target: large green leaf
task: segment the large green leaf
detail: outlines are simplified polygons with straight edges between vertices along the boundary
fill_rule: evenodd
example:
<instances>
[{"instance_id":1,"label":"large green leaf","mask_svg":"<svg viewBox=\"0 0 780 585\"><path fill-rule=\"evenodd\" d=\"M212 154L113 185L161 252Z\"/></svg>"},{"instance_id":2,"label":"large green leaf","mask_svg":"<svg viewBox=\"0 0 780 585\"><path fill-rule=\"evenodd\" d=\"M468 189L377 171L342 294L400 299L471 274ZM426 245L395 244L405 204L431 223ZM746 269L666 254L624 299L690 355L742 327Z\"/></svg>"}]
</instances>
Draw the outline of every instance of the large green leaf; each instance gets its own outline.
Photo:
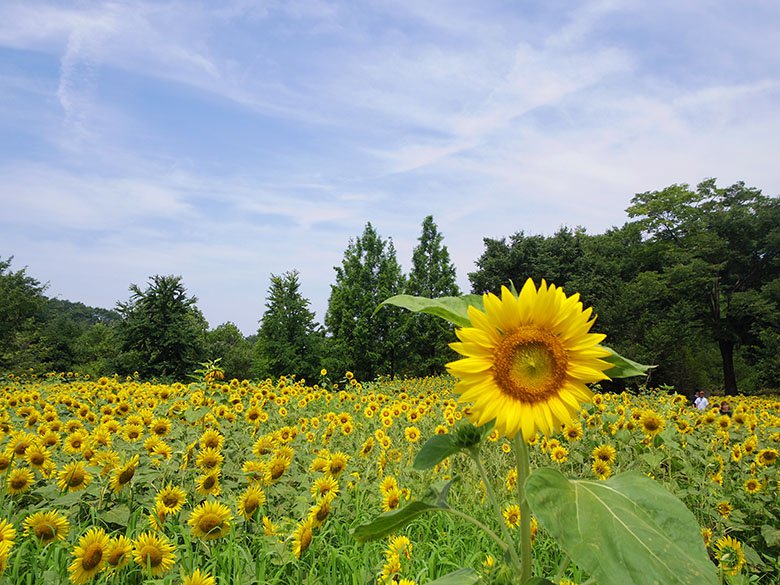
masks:
<instances>
[{"instance_id":1,"label":"large green leaf","mask_svg":"<svg viewBox=\"0 0 780 585\"><path fill-rule=\"evenodd\" d=\"M612 379L623 378L638 376L646 376L649 370L657 366L649 365L644 365L624 357L620 355L611 348L605 346L603 347L612 353L604 360L614 365L604 373Z\"/></svg>"},{"instance_id":2,"label":"large green leaf","mask_svg":"<svg viewBox=\"0 0 780 585\"><path fill-rule=\"evenodd\" d=\"M433 467L448 457L460 451L461 447L457 442L455 436L451 434L444 434L440 435L434 435L425 442L415 458L413 468L420 470L428 469Z\"/></svg>"},{"instance_id":3,"label":"large green leaf","mask_svg":"<svg viewBox=\"0 0 780 585\"><path fill-rule=\"evenodd\" d=\"M483 311L483 304L482 295L471 295L453 297L442 297L434 299L409 295L398 295L388 298L377 307L377 311L386 305L397 306L415 312L421 312L437 316L461 327L470 327L471 323L468 314L468 306L474 306Z\"/></svg>"},{"instance_id":4,"label":"large green leaf","mask_svg":"<svg viewBox=\"0 0 780 585\"><path fill-rule=\"evenodd\" d=\"M477 583L481 580L481 576L474 570L470 568L464 568L455 571L427 583L427 585L472 585Z\"/></svg>"},{"instance_id":5,"label":"large green leaf","mask_svg":"<svg viewBox=\"0 0 780 585\"><path fill-rule=\"evenodd\" d=\"M534 513L573 561L604 585L644 584L653 585L716 585L718 581L717 570L709 559L696 519L682 502L656 482L638 472L621 473L606 481L569 480L555 469L545 468L532 473L526 483L527 498Z\"/></svg>"},{"instance_id":6,"label":"large green leaf","mask_svg":"<svg viewBox=\"0 0 780 585\"><path fill-rule=\"evenodd\" d=\"M411 502L402 508L381 514L375 518L354 528L352 532L354 538L360 542L378 539L393 533L400 529L425 512L449 509L447 502L448 492L455 479L437 482L429 487L427 494L422 500Z\"/></svg>"}]
</instances>

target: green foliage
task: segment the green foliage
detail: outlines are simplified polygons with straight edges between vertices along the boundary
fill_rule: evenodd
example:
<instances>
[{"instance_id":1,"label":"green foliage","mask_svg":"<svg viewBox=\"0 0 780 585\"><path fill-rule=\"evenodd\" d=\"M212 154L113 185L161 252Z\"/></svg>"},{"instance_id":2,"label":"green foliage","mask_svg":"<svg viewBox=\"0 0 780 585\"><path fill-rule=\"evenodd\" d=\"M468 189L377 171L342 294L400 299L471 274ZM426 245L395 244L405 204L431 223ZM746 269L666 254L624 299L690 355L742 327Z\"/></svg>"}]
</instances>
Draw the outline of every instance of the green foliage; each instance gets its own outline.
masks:
<instances>
[{"instance_id":1,"label":"green foliage","mask_svg":"<svg viewBox=\"0 0 780 585\"><path fill-rule=\"evenodd\" d=\"M256 375L262 377L287 375L295 373L314 380L321 366L322 337L314 320L315 316L309 309L309 300L303 297L300 291L300 283L298 271L293 270L278 276L272 274L266 302L266 310L261 320L255 347L253 368Z\"/></svg>"},{"instance_id":2,"label":"green foliage","mask_svg":"<svg viewBox=\"0 0 780 585\"><path fill-rule=\"evenodd\" d=\"M42 322L45 299L43 295L46 286L26 274L26 268L16 271L11 270L12 257L5 259L0 258L0 370L21 370L37 366L46 359L49 351L40 333L40 323Z\"/></svg>"},{"instance_id":3,"label":"green foliage","mask_svg":"<svg viewBox=\"0 0 780 585\"><path fill-rule=\"evenodd\" d=\"M414 249L412 259L412 267L408 277L407 292L412 295L434 298L446 296L458 296L460 291L456 283L456 270L450 259L447 247L442 243L443 237L430 215L424 219L418 245ZM409 340L407 369L416 375L431 375L443 373L447 362L454 356L447 345L453 338L452 327L444 326L441 321L425 314L419 314L405 321L404 336Z\"/></svg>"},{"instance_id":4,"label":"green foliage","mask_svg":"<svg viewBox=\"0 0 780 585\"><path fill-rule=\"evenodd\" d=\"M715 566L710 562L696 519L681 501L656 482L637 472L627 472L604 481L570 480L554 469L545 468L534 471L526 482L526 492L532 509L542 524L555 538L563 550L580 566L605 585L630 583L639 584L715 584L719 582Z\"/></svg>"},{"instance_id":5,"label":"green foliage","mask_svg":"<svg viewBox=\"0 0 780 585\"><path fill-rule=\"evenodd\" d=\"M447 500L450 488L455 479L447 481L440 481L430 485L424 497L420 500L411 502L399 509L386 512L367 522L359 525L353 531L353 536L359 542L379 539L393 533L402 528L426 512L448 510L449 506Z\"/></svg>"},{"instance_id":6,"label":"green foliage","mask_svg":"<svg viewBox=\"0 0 780 585\"><path fill-rule=\"evenodd\" d=\"M686 185L673 185L665 189L636 195L628 212L650 236L650 241L664 264L654 275L671 296L668 308L685 315L709 341L716 343L721 356L724 390L730 394L736 393L738 387L735 368L735 351L741 346L761 346L763 332L774 328L765 317L776 313L780 305L769 291L780 284L780 200L763 196L759 190L747 187L741 182L725 188L718 188L714 179L707 179L692 190Z\"/></svg>"},{"instance_id":7,"label":"green foliage","mask_svg":"<svg viewBox=\"0 0 780 585\"><path fill-rule=\"evenodd\" d=\"M341 266L334 268L336 272L336 283L332 285L325 322L332 341L331 360L328 369L332 371L352 370L359 379L371 380L380 375L393 375L402 370L407 354L403 333L403 323L406 318L397 308L375 312L376 307L387 298L403 292L405 285L405 280L398 262L392 241L384 241L369 222L360 237L349 242Z\"/></svg>"},{"instance_id":8,"label":"green foliage","mask_svg":"<svg viewBox=\"0 0 780 585\"><path fill-rule=\"evenodd\" d=\"M231 322L227 322L206 333L205 355L218 359L227 379L249 379L252 375L253 345L246 339L236 325Z\"/></svg>"},{"instance_id":9,"label":"green foliage","mask_svg":"<svg viewBox=\"0 0 780 585\"><path fill-rule=\"evenodd\" d=\"M179 276L152 276L145 291L134 284L130 285L131 296L128 302L116 304L121 317L118 329L122 352L118 369L124 373L136 371L143 377L157 376L184 379L194 368L203 353L207 323L196 306L197 298L188 296Z\"/></svg>"}]
</instances>

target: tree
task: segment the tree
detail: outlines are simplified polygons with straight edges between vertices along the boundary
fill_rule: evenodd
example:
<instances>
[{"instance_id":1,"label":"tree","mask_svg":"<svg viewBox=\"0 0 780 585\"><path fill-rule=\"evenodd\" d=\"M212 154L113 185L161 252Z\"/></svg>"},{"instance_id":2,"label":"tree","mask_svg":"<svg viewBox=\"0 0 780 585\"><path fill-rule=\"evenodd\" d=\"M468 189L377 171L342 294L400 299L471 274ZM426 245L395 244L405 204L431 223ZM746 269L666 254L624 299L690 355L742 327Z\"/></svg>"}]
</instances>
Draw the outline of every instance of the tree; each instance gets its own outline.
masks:
<instances>
[{"instance_id":1,"label":"tree","mask_svg":"<svg viewBox=\"0 0 780 585\"><path fill-rule=\"evenodd\" d=\"M501 285L509 285L510 281L518 288L531 276L537 284L543 279L560 287L566 288L577 281L577 277L588 271L588 259L583 251L584 243L588 238L583 228L570 229L562 226L552 237L537 235L526 236L521 230L510 237L509 244L505 238L498 239L484 238L485 250L476 263L479 270L468 274L474 293L492 292L499 293Z\"/></svg>"},{"instance_id":2,"label":"tree","mask_svg":"<svg viewBox=\"0 0 780 585\"><path fill-rule=\"evenodd\" d=\"M261 320L255 347L254 369L256 374L261 377L295 374L312 379L316 377L321 367L321 337L315 319L315 314L309 310L310 301L300 294L299 272L293 270L278 276L272 274L266 302L266 310Z\"/></svg>"},{"instance_id":3,"label":"tree","mask_svg":"<svg viewBox=\"0 0 780 585\"><path fill-rule=\"evenodd\" d=\"M252 376L253 344L248 341L234 323L227 322L206 333L206 346L205 355L212 359L221 359L219 365L228 379L247 379Z\"/></svg>"},{"instance_id":4,"label":"tree","mask_svg":"<svg viewBox=\"0 0 780 585\"><path fill-rule=\"evenodd\" d=\"M120 367L126 373L137 370L142 376L162 376L182 380L202 361L207 323L196 305L198 298L188 296L180 276L169 275L165 276L156 275L151 278L145 291L134 284L130 285L131 296L128 302L116 304L122 319L119 325L122 352Z\"/></svg>"},{"instance_id":5,"label":"tree","mask_svg":"<svg viewBox=\"0 0 780 585\"><path fill-rule=\"evenodd\" d=\"M26 274L26 267L14 272L10 269L13 257L5 259L0 258L0 370L20 370L32 367L38 369L44 366L48 351L41 336L41 324L44 316L45 298L43 293L47 287Z\"/></svg>"},{"instance_id":6,"label":"tree","mask_svg":"<svg viewBox=\"0 0 780 585\"><path fill-rule=\"evenodd\" d=\"M438 230L432 216L428 215L423 221L421 234L412 255L412 268L408 278L407 293L412 295L433 298L444 296L456 296L460 294L456 281L455 265L451 263L447 247L442 244L443 236ZM452 327L446 327L441 319L425 314L420 313L411 316L407 322L405 337L408 341L409 370L413 373L430 375L444 373L445 365L455 354L451 354L447 344L454 339Z\"/></svg>"},{"instance_id":7,"label":"tree","mask_svg":"<svg viewBox=\"0 0 780 585\"><path fill-rule=\"evenodd\" d=\"M404 291L405 279L397 259L392 240L386 241L381 238L371 224L367 223L362 235L355 240L350 240L340 267L334 267L336 274L336 284L332 285L325 322L332 341L334 368L350 369L359 379L371 380L380 375L394 376L404 365L404 344L402 327L404 319L408 317L395 307L386 307L375 313L379 304L388 298Z\"/></svg>"},{"instance_id":8,"label":"tree","mask_svg":"<svg viewBox=\"0 0 780 585\"><path fill-rule=\"evenodd\" d=\"M729 395L738 391L735 363L735 352L739 347L759 343L762 335L755 327L756 321L766 317L767 310L776 314L778 307L770 294L780 274L780 202L740 182L725 188L718 188L714 179L708 179L699 184L694 191L687 185L673 185L663 190L636 194L628 210L629 216L640 218L639 223L664 257L664 268L660 274L665 284L676 291L677 303L689 303L691 317L718 347L721 359L724 389ZM766 327L762 336L768 340Z\"/></svg>"}]
</instances>

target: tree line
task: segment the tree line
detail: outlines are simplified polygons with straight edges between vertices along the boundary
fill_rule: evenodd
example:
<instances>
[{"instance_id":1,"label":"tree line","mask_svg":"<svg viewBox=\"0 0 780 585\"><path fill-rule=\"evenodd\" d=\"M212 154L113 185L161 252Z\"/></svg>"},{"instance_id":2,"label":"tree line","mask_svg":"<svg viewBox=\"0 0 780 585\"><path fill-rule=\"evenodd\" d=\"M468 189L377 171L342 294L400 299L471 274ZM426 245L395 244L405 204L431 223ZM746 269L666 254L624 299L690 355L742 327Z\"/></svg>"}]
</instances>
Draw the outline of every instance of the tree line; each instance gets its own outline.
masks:
<instances>
[{"instance_id":1,"label":"tree line","mask_svg":"<svg viewBox=\"0 0 780 585\"><path fill-rule=\"evenodd\" d=\"M582 301L599 315L595 329L608 335L609 346L639 362L655 364L649 384L670 385L689 393L700 388L751 393L780 387L780 201L740 182L722 189L710 178L693 188L683 184L636 195L627 210L630 220L601 234L589 234L582 228L563 227L549 237L521 232L499 239L484 238L484 249L468 276L473 293L497 292L504 283L520 285L529 277L561 285L569 294L579 291ZM316 381L323 367L338 375L350 369L361 381L383 376L435 375L444 372L446 362L456 357L446 345L455 339L451 328L436 318L391 307L375 310L384 299L400 293L430 297L459 295L455 268L432 216L425 217L408 275L403 273L391 238L384 239L369 222L359 236L350 240L336 272L323 324L317 323L309 301L300 292L300 275L295 269L271 277L257 334L246 338L232 322L211 329L179 276L154 275L143 288L131 284L130 297L109 311L44 296L46 287L0 257L0 371L77 371L98 375L114 373L184 380L203 362L218 359L228 378L261 378L294 374Z\"/></svg>"}]
</instances>

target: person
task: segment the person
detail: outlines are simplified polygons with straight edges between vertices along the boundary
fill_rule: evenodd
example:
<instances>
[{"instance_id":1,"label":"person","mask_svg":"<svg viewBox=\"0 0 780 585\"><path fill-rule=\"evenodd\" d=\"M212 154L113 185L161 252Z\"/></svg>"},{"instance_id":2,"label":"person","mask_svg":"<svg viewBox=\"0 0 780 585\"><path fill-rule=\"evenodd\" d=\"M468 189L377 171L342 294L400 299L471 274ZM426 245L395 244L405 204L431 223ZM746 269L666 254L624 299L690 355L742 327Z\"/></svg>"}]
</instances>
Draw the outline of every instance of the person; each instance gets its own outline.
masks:
<instances>
[{"instance_id":1,"label":"person","mask_svg":"<svg viewBox=\"0 0 780 585\"><path fill-rule=\"evenodd\" d=\"M725 400L721 402L719 411L720 415L725 415L730 416L731 412L731 410L730 403Z\"/></svg>"},{"instance_id":2,"label":"person","mask_svg":"<svg viewBox=\"0 0 780 585\"><path fill-rule=\"evenodd\" d=\"M706 410L709 403L708 399L707 399L703 390L701 390L696 394L696 398L694 401L694 406L699 410Z\"/></svg>"}]
</instances>

